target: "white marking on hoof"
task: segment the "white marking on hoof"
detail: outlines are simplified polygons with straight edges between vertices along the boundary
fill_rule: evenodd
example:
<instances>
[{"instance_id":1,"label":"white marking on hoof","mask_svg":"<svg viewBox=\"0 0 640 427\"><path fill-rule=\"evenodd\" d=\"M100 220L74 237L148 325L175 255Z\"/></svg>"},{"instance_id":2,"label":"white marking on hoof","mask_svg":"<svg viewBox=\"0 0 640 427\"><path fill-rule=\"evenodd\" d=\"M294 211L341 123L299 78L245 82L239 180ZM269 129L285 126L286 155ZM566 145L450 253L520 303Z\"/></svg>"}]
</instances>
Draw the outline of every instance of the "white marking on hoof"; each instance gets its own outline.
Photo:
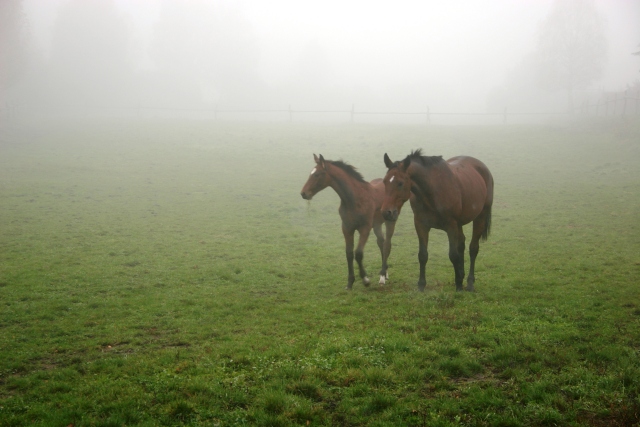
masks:
<instances>
[{"instance_id":1,"label":"white marking on hoof","mask_svg":"<svg viewBox=\"0 0 640 427\"><path fill-rule=\"evenodd\" d=\"M364 285L366 286L370 285L370 280L366 275L362 280Z\"/></svg>"},{"instance_id":2,"label":"white marking on hoof","mask_svg":"<svg viewBox=\"0 0 640 427\"><path fill-rule=\"evenodd\" d=\"M386 282L389 278L389 274L388 272L383 276L384 275L380 275L380 280L379 284L382 285L386 284Z\"/></svg>"}]
</instances>

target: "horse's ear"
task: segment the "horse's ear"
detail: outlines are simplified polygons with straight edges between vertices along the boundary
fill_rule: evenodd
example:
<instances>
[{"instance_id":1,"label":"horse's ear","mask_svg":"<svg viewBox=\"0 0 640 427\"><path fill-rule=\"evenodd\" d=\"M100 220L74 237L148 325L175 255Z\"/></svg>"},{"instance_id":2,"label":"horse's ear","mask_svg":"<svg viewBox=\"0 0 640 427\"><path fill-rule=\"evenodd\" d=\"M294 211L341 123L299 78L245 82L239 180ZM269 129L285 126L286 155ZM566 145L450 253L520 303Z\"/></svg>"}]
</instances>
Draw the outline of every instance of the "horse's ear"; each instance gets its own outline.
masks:
<instances>
[{"instance_id":1,"label":"horse's ear","mask_svg":"<svg viewBox=\"0 0 640 427\"><path fill-rule=\"evenodd\" d=\"M404 172L405 171L406 171L410 165L411 161L410 157L408 155L404 160L402 164Z\"/></svg>"},{"instance_id":2,"label":"horse's ear","mask_svg":"<svg viewBox=\"0 0 640 427\"><path fill-rule=\"evenodd\" d=\"M313 155L314 157L314 161L317 163L315 164L319 163L319 159L317 155L314 153Z\"/></svg>"},{"instance_id":3,"label":"horse's ear","mask_svg":"<svg viewBox=\"0 0 640 427\"><path fill-rule=\"evenodd\" d=\"M384 155L384 160L385 164L389 170L390 169L393 167L393 163L387 154L386 152Z\"/></svg>"},{"instance_id":4,"label":"horse's ear","mask_svg":"<svg viewBox=\"0 0 640 427\"><path fill-rule=\"evenodd\" d=\"M319 161L317 161L317 163L320 167L324 169L325 167L325 160L324 158L320 153L319 157Z\"/></svg>"}]
</instances>

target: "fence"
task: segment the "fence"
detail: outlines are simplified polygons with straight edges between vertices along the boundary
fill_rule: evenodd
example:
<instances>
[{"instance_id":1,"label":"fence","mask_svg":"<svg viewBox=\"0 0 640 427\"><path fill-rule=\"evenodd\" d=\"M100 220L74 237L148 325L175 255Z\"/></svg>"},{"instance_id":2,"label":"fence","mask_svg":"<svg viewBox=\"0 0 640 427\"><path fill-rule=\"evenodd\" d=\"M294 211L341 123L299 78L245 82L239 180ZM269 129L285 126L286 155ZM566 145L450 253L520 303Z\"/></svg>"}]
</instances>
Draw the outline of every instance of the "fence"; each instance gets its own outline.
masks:
<instances>
[{"instance_id":1,"label":"fence","mask_svg":"<svg viewBox=\"0 0 640 427\"><path fill-rule=\"evenodd\" d=\"M506 107L500 112L479 113L467 112L434 112L428 107L420 111L368 110L358 111L353 103L350 109L337 110L309 109L295 109L290 106L285 109L247 109L203 108L153 107L144 106L134 107L61 106L54 108L23 106L0 107L0 122L18 122L22 118L71 118L75 119L108 118L131 118L135 119L156 118L186 118L208 120L244 120L293 122L298 121L331 121L355 123L360 122L391 122L427 124L472 123L483 123L498 124L519 121L541 120L541 118L566 117L568 113L532 113L510 112Z\"/></svg>"},{"instance_id":2,"label":"fence","mask_svg":"<svg viewBox=\"0 0 640 427\"><path fill-rule=\"evenodd\" d=\"M356 122L356 117L414 117L430 125L432 116L467 117L473 116L478 117L503 117L506 122L507 110L502 113L471 113L439 112L431 112L429 107L422 111L357 111L353 103L351 109L347 110L295 110L290 106L285 110L230 110L214 108L212 111L214 120L224 115L253 114L285 114L290 122L294 121L294 116L303 115L312 116L327 115L339 115L346 118L352 123Z\"/></svg>"},{"instance_id":3,"label":"fence","mask_svg":"<svg viewBox=\"0 0 640 427\"><path fill-rule=\"evenodd\" d=\"M619 92L603 92L599 100L593 104L586 102L581 106L576 109L579 114L586 115L593 114L597 116L613 116L617 115L624 116L632 114L637 115L640 113L640 84L635 87Z\"/></svg>"},{"instance_id":4,"label":"fence","mask_svg":"<svg viewBox=\"0 0 640 427\"><path fill-rule=\"evenodd\" d=\"M571 113L548 112L533 113L525 112L512 112L506 107L500 112L478 113L443 112L432 112L428 106L423 111L358 111L353 103L350 109L338 110L329 110L295 109L290 105L285 109L247 109L201 108L152 107L148 106L126 107L71 106L49 108L5 104L0 107L0 122L6 123L18 120L23 117L53 117L93 118L97 117L122 118L191 118L211 120L237 119L276 120L292 122L303 116L312 120L332 120L355 122L359 119L367 121L381 121L382 117L389 121L398 121L431 124L434 117L440 117L439 123L447 122L476 121L488 122L496 124L529 121L539 121L546 118L568 118L577 115L615 116L638 115L640 111L640 86L623 92L603 93L598 101L592 104L585 102Z\"/></svg>"}]
</instances>

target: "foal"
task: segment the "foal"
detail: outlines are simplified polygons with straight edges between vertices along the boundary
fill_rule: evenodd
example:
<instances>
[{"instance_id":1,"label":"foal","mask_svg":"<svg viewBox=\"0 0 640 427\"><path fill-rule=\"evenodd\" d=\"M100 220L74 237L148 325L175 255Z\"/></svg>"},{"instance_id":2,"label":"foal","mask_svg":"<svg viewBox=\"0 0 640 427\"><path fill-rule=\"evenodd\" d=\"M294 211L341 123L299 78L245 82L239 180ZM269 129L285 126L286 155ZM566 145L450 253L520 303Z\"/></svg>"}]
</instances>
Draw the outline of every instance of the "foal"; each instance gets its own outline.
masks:
<instances>
[{"instance_id":1,"label":"foal","mask_svg":"<svg viewBox=\"0 0 640 427\"><path fill-rule=\"evenodd\" d=\"M365 181L361 174L352 166L340 161L325 160L321 154L319 157L314 154L316 164L301 191L302 199L311 200L314 195L327 187L333 188L341 199L339 213L342 220L342 230L345 238L348 273L348 280L346 289L351 289L355 279L353 264L354 254L354 236L356 229L359 233L358 245L355 251L355 259L358 264L359 274L365 286L369 286L370 281L363 266L363 250L372 227L377 237L377 243L380 249L382 260L379 284L383 286L388 278L387 261L391 248L391 239L395 226L395 221L385 221L382 215L381 208L385 193L385 188L382 179L375 179L369 183ZM382 232L382 222L386 224L386 239Z\"/></svg>"}]
</instances>

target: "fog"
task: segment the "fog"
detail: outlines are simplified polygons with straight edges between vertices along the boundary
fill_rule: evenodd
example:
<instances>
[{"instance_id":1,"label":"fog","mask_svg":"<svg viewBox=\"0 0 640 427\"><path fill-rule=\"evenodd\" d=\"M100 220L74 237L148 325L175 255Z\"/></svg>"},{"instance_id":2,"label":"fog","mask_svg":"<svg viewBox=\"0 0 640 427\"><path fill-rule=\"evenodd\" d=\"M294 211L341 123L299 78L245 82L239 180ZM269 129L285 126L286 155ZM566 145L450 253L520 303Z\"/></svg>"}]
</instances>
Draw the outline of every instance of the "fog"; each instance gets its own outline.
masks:
<instances>
[{"instance_id":1,"label":"fog","mask_svg":"<svg viewBox=\"0 0 640 427\"><path fill-rule=\"evenodd\" d=\"M598 62L592 75L572 77L569 99L562 89L568 84L546 84L539 78L541 41L547 20L555 6L580 0L395 1L327 0L320 2L285 0L190 1L168 0L4 0L22 7L18 28L21 54L9 53L5 61L21 65L2 87L4 103L23 111L57 111L68 109L145 113L152 111L203 113L223 118L226 111L283 111L274 118L290 117L286 111L335 111L455 114L515 113L561 113L577 105L596 102L604 92L622 91L638 82L640 57L631 54L640 50L640 2L633 0L608 0L586 1L598 15L589 32L602 35L602 52L590 62ZM269 113L252 113L252 118Z\"/></svg>"}]
</instances>

